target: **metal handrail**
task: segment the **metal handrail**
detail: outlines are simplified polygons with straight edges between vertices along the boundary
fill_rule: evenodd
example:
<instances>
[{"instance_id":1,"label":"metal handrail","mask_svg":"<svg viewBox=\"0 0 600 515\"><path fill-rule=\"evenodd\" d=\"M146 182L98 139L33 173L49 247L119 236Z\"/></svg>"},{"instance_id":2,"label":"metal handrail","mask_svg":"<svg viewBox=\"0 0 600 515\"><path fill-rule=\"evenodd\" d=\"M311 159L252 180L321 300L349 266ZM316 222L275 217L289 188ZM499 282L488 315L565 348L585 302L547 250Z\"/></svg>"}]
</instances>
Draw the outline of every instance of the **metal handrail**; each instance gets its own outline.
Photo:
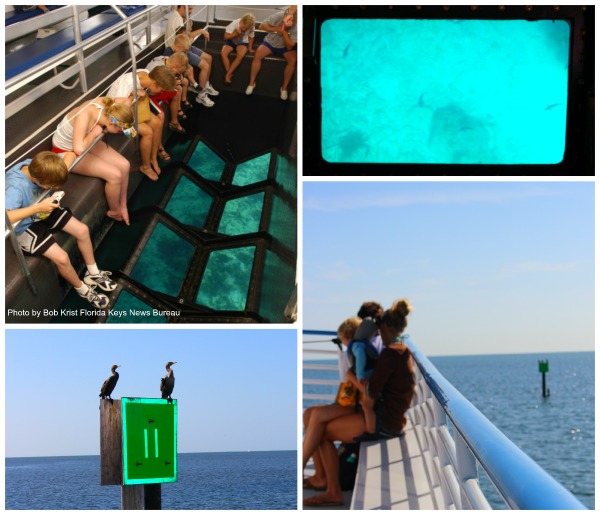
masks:
<instances>
[{"instance_id":1,"label":"metal handrail","mask_svg":"<svg viewBox=\"0 0 600 515\"><path fill-rule=\"evenodd\" d=\"M511 441L478 410L447 380L412 342L407 341L417 367L416 373L421 376L428 391L420 393L423 412L427 425L437 428L436 440L431 442L433 447L437 448L441 474L447 474L447 467L452 467L460 484L453 484L449 480L448 490L460 489L460 495L453 491L451 496L466 508L487 503L479 490L476 464L478 463L509 507L513 509L535 509L539 510L554 509L587 509L574 495L552 477ZM303 330L304 335L334 335L333 331ZM447 419L453 424L455 436L453 440L448 429Z\"/></svg>"},{"instance_id":2,"label":"metal handrail","mask_svg":"<svg viewBox=\"0 0 600 515\"><path fill-rule=\"evenodd\" d=\"M435 367L413 343L407 342L415 361L433 395L468 448L505 501L513 509L586 509L584 505L574 497L572 493L554 479L511 441L462 395ZM527 478L526 487L522 478Z\"/></svg>"},{"instance_id":3,"label":"metal handrail","mask_svg":"<svg viewBox=\"0 0 600 515\"><path fill-rule=\"evenodd\" d=\"M116 32L126 29L128 22L132 24L143 18L147 13L152 11L159 12L165 8L164 6L151 6L121 21L114 25L110 26L109 30L100 32L52 57L44 62L43 65L27 70L8 80L5 84L5 96L15 91L32 80L76 55L78 51L82 50L87 47L91 47L101 41L110 37Z\"/></svg>"}]
</instances>

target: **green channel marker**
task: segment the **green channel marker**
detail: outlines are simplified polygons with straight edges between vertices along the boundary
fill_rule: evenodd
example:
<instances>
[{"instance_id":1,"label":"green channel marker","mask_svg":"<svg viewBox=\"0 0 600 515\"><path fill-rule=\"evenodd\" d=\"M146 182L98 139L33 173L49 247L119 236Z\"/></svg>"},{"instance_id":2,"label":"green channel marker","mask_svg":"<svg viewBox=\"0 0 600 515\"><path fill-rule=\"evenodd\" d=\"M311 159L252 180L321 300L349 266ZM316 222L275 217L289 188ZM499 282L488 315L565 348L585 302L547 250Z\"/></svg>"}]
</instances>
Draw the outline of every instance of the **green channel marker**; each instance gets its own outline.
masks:
<instances>
[{"instance_id":1,"label":"green channel marker","mask_svg":"<svg viewBox=\"0 0 600 515\"><path fill-rule=\"evenodd\" d=\"M123 452L123 485L177 482L177 402L174 398L171 404L165 399L143 398L122 398Z\"/></svg>"}]
</instances>

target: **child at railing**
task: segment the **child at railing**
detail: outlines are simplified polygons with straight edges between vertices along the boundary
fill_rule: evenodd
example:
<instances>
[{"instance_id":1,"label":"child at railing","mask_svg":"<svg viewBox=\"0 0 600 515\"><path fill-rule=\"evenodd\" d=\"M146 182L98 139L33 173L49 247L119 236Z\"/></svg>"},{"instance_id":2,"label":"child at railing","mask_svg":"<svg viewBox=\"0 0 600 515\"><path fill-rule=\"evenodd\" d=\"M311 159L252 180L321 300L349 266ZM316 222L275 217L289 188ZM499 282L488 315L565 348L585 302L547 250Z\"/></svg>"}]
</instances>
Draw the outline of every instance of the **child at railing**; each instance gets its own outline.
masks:
<instances>
[{"instance_id":1,"label":"child at railing","mask_svg":"<svg viewBox=\"0 0 600 515\"><path fill-rule=\"evenodd\" d=\"M233 73L238 67L247 53L254 53L253 47L254 37L255 16L251 13L247 13L240 18L233 21L226 27L224 35L225 42L221 51L221 58L226 71L225 82L228 83L232 82ZM229 55L234 49L236 53L236 58L230 64Z\"/></svg>"},{"instance_id":2,"label":"child at railing","mask_svg":"<svg viewBox=\"0 0 600 515\"><path fill-rule=\"evenodd\" d=\"M154 94L150 95L150 100L160 107L161 102L169 104L169 112L170 116L169 129L184 134L186 132L179 122L179 119L185 120L187 117L182 109L182 99L186 98L189 81L183 74L187 71L189 64L186 54L182 52L177 52L169 57L163 56L158 56L148 63L147 68L150 72L155 68L159 66L167 66L175 76L176 82L174 90L166 90L158 94ZM186 101L187 107L191 107L190 103Z\"/></svg>"},{"instance_id":3,"label":"child at railing","mask_svg":"<svg viewBox=\"0 0 600 515\"><path fill-rule=\"evenodd\" d=\"M169 56L177 52L183 52L187 55L190 65L186 74L190 82L191 87L198 92L195 101L207 107L214 107L214 102L207 95L217 96L219 92L213 88L209 81L211 71L212 59L210 62L204 58L200 58L198 52L200 52L203 57L209 54L200 50L192 46L190 38L184 34L179 34L173 39L173 43L165 48L164 55ZM196 81L194 76L193 67L199 68L199 85Z\"/></svg>"},{"instance_id":4,"label":"child at railing","mask_svg":"<svg viewBox=\"0 0 600 515\"><path fill-rule=\"evenodd\" d=\"M73 216L68 208L62 208L56 194L37 203L33 203L36 196L45 189L56 189L66 182L68 175L68 166L74 162L76 155L72 152L63 153L64 160L56 153L44 151L29 159L17 164L5 174L5 203L10 223L21 222L14 230L21 249L27 254L44 256L56 265L58 272L68 283L72 285L79 296L85 299L95 308L107 309L109 305L109 297L95 291L96 286L106 291L113 291L117 285L109 276L110 272L100 271L97 266L88 227ZM55 241L53 232L63 231L75 237L87 269L82 281L73 267L68 255ZM40 220L39 214L49 214Z\"/></svg>"},{"instance_id":5,"label":"child at railing","mask_svg":"<svg viewBox=\"0 0 600 515\"><path fill-rule=\"evenodd\" d=\"M127 73L116 79L108 91L108 96L117 97L127 97L133 100L134 88L137 89L138 104L137 108L138 118L138 130L140 137L140 155L142 163L139 169L151 180L157 181L161 172L157 158L167 161L171 158L163 147L161 143L164 114L161 109L151 102L142 110L143 102L147 102L146 95L156 94L174 89L176 80L174 74L165 66L158 66L151 71L144 69L136 70L137 80L134 86L132 73Z\"/></svg>"},{"instance_id":6,"label":"child at railing","mask_svg":"<svg viewBox=\"0 0 600 515\"><path fill-rule=\"evenodd\" d=\"M58 126L52 140L53 152L57 153L72 152L79 156L89 148L102 133L124 133L130 136L135 136L132 126L133 121L133 112L130 106L125 104L126 100L102 97L84 103L70 111ZM122 221L129 225L129 219L127 207L127 193L130 165L128 160L108 145L98 144L93 148L73 167L72 172L88 176L97 177L106 181L105 192L109 208L107 216L118 221Z\"/></svg>"}]
</instances>

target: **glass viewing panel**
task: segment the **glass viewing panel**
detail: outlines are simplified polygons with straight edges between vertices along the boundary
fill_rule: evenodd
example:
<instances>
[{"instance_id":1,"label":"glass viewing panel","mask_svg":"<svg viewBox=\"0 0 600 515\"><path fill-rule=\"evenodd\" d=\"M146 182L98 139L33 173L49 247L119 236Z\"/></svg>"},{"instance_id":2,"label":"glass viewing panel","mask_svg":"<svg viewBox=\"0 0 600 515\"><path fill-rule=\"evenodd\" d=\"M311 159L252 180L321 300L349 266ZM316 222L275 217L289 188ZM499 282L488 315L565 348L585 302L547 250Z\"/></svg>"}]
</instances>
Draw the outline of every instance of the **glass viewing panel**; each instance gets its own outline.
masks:
<instances>
[{"instance_id":1,"label":"glass viewing panel","mask_svg":"<svg viewBox=\"0 0 600 515\"><path fill-rule=\"evenodd\" d=\"M269 153L239 164L236 168L232 184L236 186L245 186L266 180L268 176L271 154Z\"/></svg>"},{"instance_id":2,"label":"glass viewing panel","mask_svg":"<svg viewBox=\"0 0 600 515\"><path fill-rule=\"evenodd\" d=\"M172 296L177 296L187 272L188 266L195 249L193 245L162 224L158 223L141 254L131 273L131 277L153 290Z\"/></svg>"},{"instance_id":3,"label":"glass viewing panel","mask_svg":"<svg viewBox=\"0 0 600 515\"><path fill-rule=\"evenodd\" d=\"M564 20L488 20L333 19L323 22L321 31L322 157L332 163L503 164L557 164L563 160L565 148L569 57L570 25Z\"/></svg>"},{"instance_id":4,"label":"glass viewing panel","mask_svg":"<svg viewBox=\"0 0 600 515\"><path fill-rule=\"evenodd\" d=\"M191 157L188 162L188 166L205 179L214 181L218 181L221 179L225 166L225 162L206 145L201 141L199 141Z\"/></svg>"},{"instance_id":5,"label":"glass viewing panel","mask_svg":"<svg viewBox=\"0 0 600 515\"><path fill-rule=\"evenodd\" d=\"M196 303L217 310L229 310L240 311L245 310L256 248L255 246L237 248L214 251L210 254L197 296Z\"/></svg>"},{"instance_id":6,"label":"glass viewing panel","mask_svg":"<svg viewBox=\"0 0 600 515\"><path fill-rule=\"evenodd\" d=\"M252 233L259 230L265 194L264 192L242 197L228 201L225 206L220 222L218 231L229 236Z\"/></svg>"},{"instance_id":7,"label":"glass viewing panel","mask_svg":"<svg viewBox=\"0 0 600 515\"><path fill-rule=\"evenodd\" d=\"M172 216L184 224L199 228L205 227L206 218L212 205L212 196L186 177L183 176L177 185L166 207L166 211Z\"/></svg>"}]
</instances>

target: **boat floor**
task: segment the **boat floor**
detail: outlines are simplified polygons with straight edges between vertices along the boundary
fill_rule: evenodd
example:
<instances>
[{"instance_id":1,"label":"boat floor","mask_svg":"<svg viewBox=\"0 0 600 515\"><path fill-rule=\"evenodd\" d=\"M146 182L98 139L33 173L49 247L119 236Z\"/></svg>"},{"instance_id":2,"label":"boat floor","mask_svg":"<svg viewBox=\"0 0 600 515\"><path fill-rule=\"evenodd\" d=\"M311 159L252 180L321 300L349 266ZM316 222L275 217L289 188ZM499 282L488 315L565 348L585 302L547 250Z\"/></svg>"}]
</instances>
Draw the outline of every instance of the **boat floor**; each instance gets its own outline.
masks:
<instances>
[{"instance_id":1,"label":"boat floor","mask_svg":"<svg viewBox=\"0 0 600 515\"><path fill-rule=\"evenodd\" d=\"M376 509L443 509L444 505L441 489L435 478L431 477L427 463L431 458L428 452L424 450L410 413L404 437L365 443L361 447L357 475L353 492L345 492L344 505L333 509L371 510ZM312 490L304 490L304 498L319 494Z\"/></svg>"}]
</instances>

